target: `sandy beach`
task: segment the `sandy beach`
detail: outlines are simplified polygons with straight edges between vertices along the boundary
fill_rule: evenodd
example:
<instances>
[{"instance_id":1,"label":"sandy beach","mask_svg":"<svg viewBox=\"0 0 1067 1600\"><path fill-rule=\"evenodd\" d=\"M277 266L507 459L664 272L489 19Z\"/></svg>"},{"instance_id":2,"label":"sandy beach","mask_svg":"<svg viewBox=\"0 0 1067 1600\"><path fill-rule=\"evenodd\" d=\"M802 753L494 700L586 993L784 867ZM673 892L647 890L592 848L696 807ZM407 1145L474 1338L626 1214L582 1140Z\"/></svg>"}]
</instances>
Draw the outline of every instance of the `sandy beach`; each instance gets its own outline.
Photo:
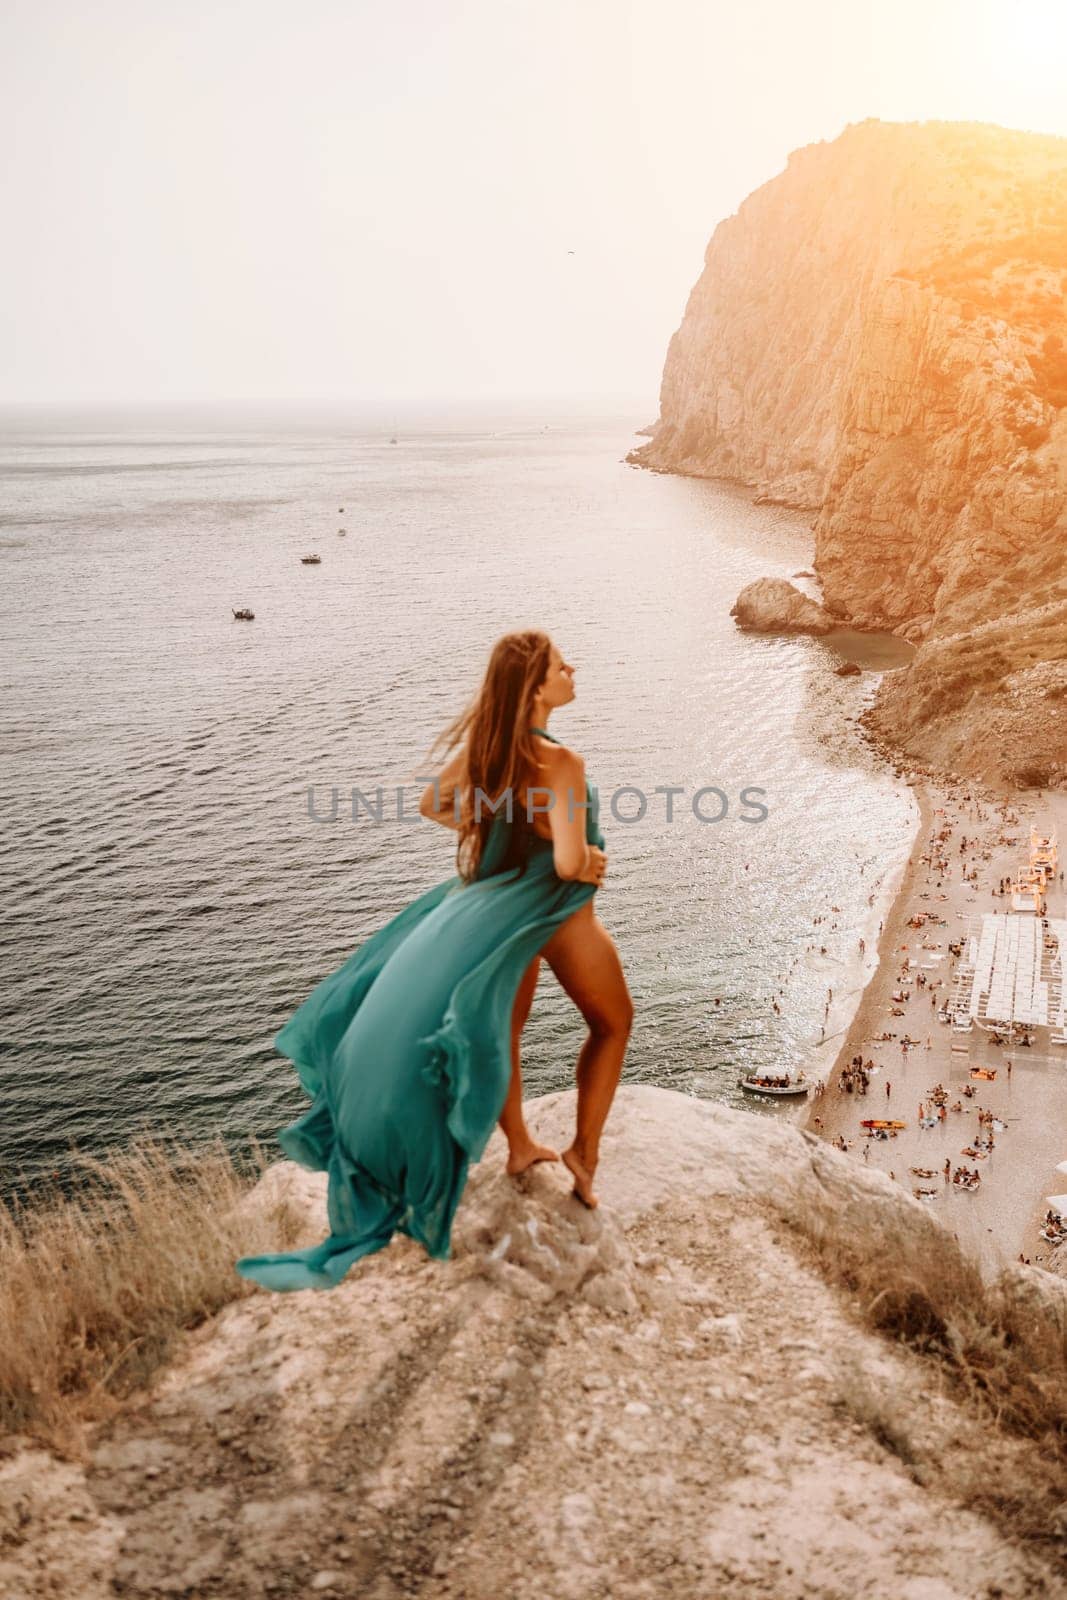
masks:
<instances>
[{"instance_id":1,"label":"sandy beach","mask_svg":"<svg viewBox=\"0 0 1067 1600\"><path fill-rule=\"evenodd\" d=\"M956 961L947 944L965 937L982 912L1010 912L1011 899L996 892L1001 880L1026 864L1030 825L1056 827L1062 848L1067 820L1067 797L1060 793L992 793L970 783L941 786L920 778L912 781L921 816L917 838L879 937L877 964L820 1092L801 1108L800 1123L829 1141L842 1141L856 1160L885 1171L907 1188L935 1190L926 1202L990 1270L1021 1256L1043 1265L1051 1249L1040 1233L1049 1194L1065 1192L1067 1180L1054 1168L1067 1157L1067 1049L1049 1045L1050 1029L1033 1028L1031 1047L997 1046L981 1027L958 1035L936 1015L950 992ZM986 1159L965 1156L979 1130L979 1110L989 1111L1004 1125ZM947 1091L947 1113L934 1127L919 1127L919 1107L938 1083ZM842 1070L857 1056L873 1064L866 1094L842 1088ZM980 1189L967 1191L944 1177L944 1162L982 1172ZM907 1126L883 1142L859 1125L869 1118L896 1118ZM1049 917L1067 916L1064 885L1058 874L1047 892ZM945 828L942 874L931 855L931 841ZM971 1080L976 1066L997 1070L995 1080ZM921 928L910 925L919 914L933 915ZM929 1180L911 1173L914 1166L936 1174ZM919 1043L905 1049L899 1041L908 1036ZM916 963L901 983L908 960ZM894 1002L894 990L908 997Z\"/></svg>"}]
</instances>

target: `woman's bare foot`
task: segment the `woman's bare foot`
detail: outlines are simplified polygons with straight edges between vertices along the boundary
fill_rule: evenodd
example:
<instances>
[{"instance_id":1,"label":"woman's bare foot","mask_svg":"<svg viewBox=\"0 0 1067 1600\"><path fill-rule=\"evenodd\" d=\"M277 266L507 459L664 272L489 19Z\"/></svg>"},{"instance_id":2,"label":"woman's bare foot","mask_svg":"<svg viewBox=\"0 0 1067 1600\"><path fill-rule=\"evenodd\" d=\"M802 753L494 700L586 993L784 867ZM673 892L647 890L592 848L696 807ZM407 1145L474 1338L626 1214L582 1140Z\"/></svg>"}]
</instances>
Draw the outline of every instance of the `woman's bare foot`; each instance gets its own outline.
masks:
<instances>
[{"instance_id":1,"label":"woman's bare foot","mask_svg":"<svg viewBox=\"0 0 1067 1600\"><path fill-rule=\"evenodd\" d=\"M599 1201L592 1188L593 1174L578 1158L572 1146L562 1152L562 1159L574 1178L574 1192L581 1202L591 1209L597 1208Z\"/></svg>"},{"instance_id":2,"label":"woman's bare foot","mask_svg":"<svg viewBox=\"0 0 1067 1600\"><path fill-rule=\"evenodd\" d=\"M560 1159L559 1153L552 1148L535 1143L532 1139L527 1139L525 1142L510 1148L506 1168L508 1174L514 1176L519 1175L537 1162L556 1161Z\"/></svg>"}]
</instances>

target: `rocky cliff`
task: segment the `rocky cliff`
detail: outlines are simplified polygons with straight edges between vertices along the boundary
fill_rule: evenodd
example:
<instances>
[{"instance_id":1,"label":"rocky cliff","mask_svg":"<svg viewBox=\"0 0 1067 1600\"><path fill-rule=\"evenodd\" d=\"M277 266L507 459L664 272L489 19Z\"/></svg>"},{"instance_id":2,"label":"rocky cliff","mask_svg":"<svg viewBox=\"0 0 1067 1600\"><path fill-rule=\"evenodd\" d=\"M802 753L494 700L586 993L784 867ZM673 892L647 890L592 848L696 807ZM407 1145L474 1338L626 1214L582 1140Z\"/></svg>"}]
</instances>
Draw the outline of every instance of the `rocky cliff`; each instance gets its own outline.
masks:
<instances>
[{"instance_id":1,"label":"rocky cliff","mask_svg":"<svg viewBox=\"0 0 1067 1600\"><path fill-rule=\"evenodd\" d=\"M573 1201L558 1167L507 1179L498 1141L474 1171L457 1218L452 1261L434 1262L407 1240L359 1264L334 1292L245 1296L199 1328L163 1377L63 1460L28 1441L0 1441L0 1593L28 1600L180 1595L219 1600L322 1594L376 1600L532 1600L610 1595L615 1600L851 1595L912 1600L1036 1600L1062 1593L1061 1475L1049 1475L1037 1442L974 1409L937 1360L865 1323L859 1301L891 1298L885 1268L918 1240L948 1242L948 1232L901 1185L786 1124L650 1086L624 1086L607 1125L595 1213ZM251 1204L305 1213L309 1239L325 1228L323 1179L283 1164L271 1169ZM870 1282L846 1292L817 1268L810 1240L785 1225L800 1216L858 1242ZM1063 1283L1036 1268L1012 1266L1003 1278L1022 1315L1051 1330L1067 1306ZM573 1092L530 1103L531 1129L558 1142L574 1124ZM957 1331L964 1346L985 1330L973 1292ZM975 1389L992 1387L986 1359Z\"/></svg>"},{"instance_id":2,"label":"rocky cliff","mask_svg":"<svg viewBox=\"0 0 1067 1600\"><path fill-rule=\"evenodd\" d=\"M879 732L927 763L1033 784L1067 778L1067 140L972 124L884 124L873 119L790 155L785 171L755 192L716 230L667 358L653 437L630 459L661 470L740 479L767 498L813 509L817 570L828 607L861 628L891 628L922 646L907 670L887 678L871 719Z\"/></svg>"}]
</instances>

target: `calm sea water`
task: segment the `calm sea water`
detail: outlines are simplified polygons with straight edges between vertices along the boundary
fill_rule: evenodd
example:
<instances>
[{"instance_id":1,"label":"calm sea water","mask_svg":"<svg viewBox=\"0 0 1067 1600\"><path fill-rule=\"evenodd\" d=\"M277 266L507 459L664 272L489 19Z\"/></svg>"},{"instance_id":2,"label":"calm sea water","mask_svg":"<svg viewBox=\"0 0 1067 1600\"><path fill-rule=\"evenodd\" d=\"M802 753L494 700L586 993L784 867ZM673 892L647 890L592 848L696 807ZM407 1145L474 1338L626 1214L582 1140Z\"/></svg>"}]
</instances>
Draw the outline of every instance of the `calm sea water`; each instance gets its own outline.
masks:
<instances>
[{"instance_id":1,"label":"calm sea water","mask_svg":"<svg viewBox=\"0 0 1067 1600\"><path fill-rule=\"evenodd\" d=\"M597 908L617 940L638 1013L625 1076L738 1103L737 1068L805 1059L820 1036L826 992L855 989L854 953L881 879L911 839L912 802L866 750L852 722L875 680L835 677L836 655L820 641L745 638L728 616L739 587L758 574L788 574L811 563L809 520L728 485L645 473L622 464L640 417L574 422L537 418L404 425L394 446L388 424L296 423L85 425L7 417L0 440L0 590L4 627L0 872L3 980L0 998L0 1158L4 1179L63 1168L73 1147L98 1153L144 1128L267 1138L305 1103L271 1036L316 983L416 894L453 873L454 837L424 820L396 820L397 784L414 812L427 744L474 690L492 640L510 627L544 626L576 665L577 700L552 719L552 731L580 749L600 790L611 869ZM530 1093L569 1084L583 1029L546 970L525 1039ZM702 786L718 786L730 801L722 822L698 822L689 801ZM385 822L353 821L345 796L386 788ZM649 796L643 820L613 818L612 792L627 784ZM740 821L739 791L764 788L767 821ZM308 816L309 785L326 816L333 785L343 801L334 823ZM667 823L661 785L683 788ZM254 623L234 622L231 606L253 607Z\"/></svg>"}]
</instances>

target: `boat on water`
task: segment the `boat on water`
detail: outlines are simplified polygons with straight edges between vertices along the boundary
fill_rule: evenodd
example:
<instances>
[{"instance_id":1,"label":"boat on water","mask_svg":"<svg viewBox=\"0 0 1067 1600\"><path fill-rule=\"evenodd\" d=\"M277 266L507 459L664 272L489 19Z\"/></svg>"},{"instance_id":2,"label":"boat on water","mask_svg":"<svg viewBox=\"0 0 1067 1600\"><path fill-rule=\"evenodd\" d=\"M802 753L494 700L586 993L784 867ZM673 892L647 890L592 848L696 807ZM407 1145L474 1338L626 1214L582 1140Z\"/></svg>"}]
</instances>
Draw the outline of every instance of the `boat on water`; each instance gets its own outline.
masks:
<instances>
[{"instance_id":1,"label":"boat on water","mask_svg":"<svg viewBox=\"0 0 1067 1600\"><path fill-rule=\"evenodd\" d=\"M337 530L339 538L340 537L346 536L347 532L346 528L342 527Z\"/></svg>"},{"instance_id":2,"label":"boat on water","mask_svg":"<svg viewBox=\"0 0 1067 1600\"><path fill-rule=\"evenodd\" d=\"M299 557L302 564L321 564L321 556L317 554L310 554Z\"/></svg>"},{"instance_id":3,"label":"boat on water","mask_svg":"<svg viewBox=\"0 0 1067 1600\"><path fill-rule=\"evenodd\" d=\"M248 608L231 608L235 620L248 621L254 620L254 612Z\"/></svg>"},{"instance_id":4,"label":"boat on water","mask_svg":"<svg viewBox=\"0 0 1067 1600\"><path fill-rule=\"evenodd\" d=\"M773 1073L769 1072L752 1073L742 1077L738 1080L739 1087L746 1092L764 1097L775 1098L795 1098L807 1095L813 1083L803 1072L794 1072L789 1069L782 1072Z\"/></svg>"}]
</instances>

